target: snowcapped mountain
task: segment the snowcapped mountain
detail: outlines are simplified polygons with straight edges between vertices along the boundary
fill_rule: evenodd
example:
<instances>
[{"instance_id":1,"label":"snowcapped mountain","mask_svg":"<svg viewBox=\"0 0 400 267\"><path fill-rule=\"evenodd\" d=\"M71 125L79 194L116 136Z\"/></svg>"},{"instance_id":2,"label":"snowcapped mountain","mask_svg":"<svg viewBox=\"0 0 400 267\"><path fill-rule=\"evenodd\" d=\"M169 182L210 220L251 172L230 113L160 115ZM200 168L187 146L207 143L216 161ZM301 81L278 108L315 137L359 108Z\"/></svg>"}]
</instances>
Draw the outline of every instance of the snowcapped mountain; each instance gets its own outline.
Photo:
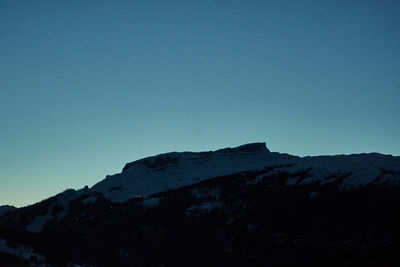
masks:
<instances>
[{"instance_id":1,"label":"snowcapped mountain","mask_svg":"<svg viewBox=\"0 0 400 267\"><path fill-rule=\"evenodd\" d=\"M380 175L379 182L398 184L399 180L395 173L400 173L400 158L374 153L369 154L309 157L302 158L285 154L271 153L264 143L254 143L232 148L221 149L216 151L195 153L191 152L173 152L143 159L126 164L121 173L110 176L92 187L89 192L97 192L113 202L123 202L135 197L148 197L155 193L162 192L196 183L210 178L274 166L279 166L275 171L286 170L290 172L295 172L312 168L309 178L300 181L295 177L288 181L288 185L294 185L298 183L309 183L317 181L324 183L334 182L338 178L338 174L349 174L342 182L341 187L350 188L371 183Z\"/></svg>"},{"instance_id":2,"label":"snowcapped mountain","mask_svg":"<svg viewBox=\"0 0 400 267\"><path fill-rule=\"evenodd\" d=\"M92 187L88 192L100 194L113 202L124 202L135 197L142 197L146 198L156 193L163 192L196 183L214 177L223 176L246 171L262 169L266 167L279 166L275 171L283 171L296 172L312 168L309 178L300 181L296 177L288 181L288 185L294 185L298 183L309 183L317 181L324 183L334 182L339 174L349 174L342 182L341 186L346 189L379 181L375 181L380 174L379 182L398 184L399 180L393 173L400 173L400 158L374 153L369 154L308 157L303 158L286 154L271 153L263 142L243 145L235 148L227 148L209 152L184 152L180 153L176 152L163 154L143 159L126 164L121 173L109 176Z\"/></svg>"},{"instance_id":3,"label":"snowcapped mountain","mask_svg":"<svg viewBox=\"0 0 400 267\"><path fill-rule=\"evenodd\" d=\"M202 152L198 153L190 152L175 152L163 154L143 159L126 164L121 173L106 177L103 181L99 182L90 189L90 192L97 192L113 202L124 202L134 197L148 197L154 194L189 185L209 178L262 168L270 164L276 164L284 161L284 155L276 153L270 153L266 147L265 143L255 143L241 146L234 148L228 148L210 152Z\"/></svg>"},{"instance_id":4,"label":"snowcapped mountain","mask_svg":"<svg viewBox=\"0 0 400 267\"><path fill-rule=\"evenodd\" d=\"M46 213L34 217L30 223L26 225L25 230L35 233L40 232L48 221L58 222L68 214L70 201L81 198L83 204L94 203L99 198L104 198L115 203L122 203L132 199L151 199L151 195L187 186L212 178L225 176L248 171L255 171L270 168L270 171L263 175L266 176L281 172L286 172L294 174L307 171L307 177L293 176L285 182L287 186L297 186L305 184L316 183L323 185L340 181L337 188L347 190L373 183L383 183L396 187L400 185L400 158L376 153L328 156L301 157L269 151L265 143L253 143L231 148L227 148L205 152L172 152L150 157L127 163L121 173L110 175L90 188L86 187L79 190L69 189L58 195L53 197ZM14 210L9 206L5 206L0 210L0 214Z\"/></svg>"},{"instance_id":5,"label":"snowcapped mountain","mask_svg":"<svg viewBox=\"0 0 400 267\"><path fill-rule=\"evenodd\" d=\"M365 262L376 261L365 256L367 250L379 256L386 247L387 259L392 259L397 251L400 236L395 225L400 222L400 158L376 153L328 156L301 157L269 151L265 143L254 143L237 147L205 152L172 152L142 159L126 164L121 173L109 176L92 187L78 190L70 189L34 205L5 213L0 218L0 237L37 249L58 267L70 261L98 266L147 266L196 265L193 256L199 266L209 265L209 261L199 255L201 250L212 254L213 261L225 265L276 265L297 262L309 264L308 257L318 248L320 255L314 265L320 265L326 261L337 260L339 266L350 264L355 259ZM173 257L175 251L184 251L189 258ZM267 248L275 252L267 256L263 251ZM63 251L56 250L51 244L55 244ZM349 251L342 255L337 251Z\"/></svg>"}]
</instances>

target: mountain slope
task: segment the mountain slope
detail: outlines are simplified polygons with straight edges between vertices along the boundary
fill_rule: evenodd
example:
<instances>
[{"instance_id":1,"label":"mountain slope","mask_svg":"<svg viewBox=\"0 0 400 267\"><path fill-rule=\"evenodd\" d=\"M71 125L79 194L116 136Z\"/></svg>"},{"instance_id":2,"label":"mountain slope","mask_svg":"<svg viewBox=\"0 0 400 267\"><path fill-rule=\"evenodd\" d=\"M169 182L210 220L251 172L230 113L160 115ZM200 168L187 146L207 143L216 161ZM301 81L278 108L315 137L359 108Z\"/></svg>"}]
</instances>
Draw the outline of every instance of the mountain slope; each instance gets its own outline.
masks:
<instances>
[{"instance_id":1,"label":"mountain slope","mask_svg":"<svg viewBox=\"0 0 400 267\"><path fill-rule=\"evenodd\" d=\"M268 151L265 143L252 143L233 148L226 148L215 151L201 152L172 152L142 159L126 164L121 173L109 176L92 187L78 190L69 189L51 199L50 204L42 209L38 215L31 218L25 226L25 230L36 233L41 232L46 223L51 221L57 223L68 214L70 202L81 197L84 204L93 203L99 198L104 198L115 203L122 203L132 199L148 199L155 194L195 184L211 178L274 167L269 173L271 176L275 172L286 172L294 174L307 172L306 176L302 177L294 175L286 181L286 186L296 186L313 183L318 183L322 185L337 182L339 190L348 190L371 184L384 184L397 188L400 184L400 158L376 153L329 156L300 157Z\"/></svg>"},{"instance_id":2,"label":"mountain slope","mask_svg":"<svg viewBox=\"0 0 400 267\"><path fill-rule=\"evenodd\" d=\"M17 210L17 208L13 206L7 205L3 205L5 206L0 206L0 216L1 216L7 212L13 211Z\"/></svg>"},{"instance_id":3,"label":"mountain slope","mask_svg":"<svg viewBox=\"0 0 400 267\"><path fill-rule=\"evenodd\" d=\"M254 143L232 148L223 149L212 152L202 152L198 153L190 152L173 152L143 159L126 164L121 173L110 176L95 185L89 191L93 193L99 193L114 202L123 202L135 197L147 197L153 194L188 185L210 178L251 170L261 169L269 166L282 165L282 170L287 170L291 172L312 168L309 178L301 183L305 183L317 180L324 180L329 183L335 179L331 177L340 174L349 174L343 182L342 186L348 188L355 187L373 182L381 174L381 182L394 183L399 183L392 174L400 172L400 158L374 153L369 154L307 157L302 158L286 154L272 153L267 149L265 143ZM299 181L292 180L287 184L293 184Z\"/></svg>"},{"instance_id":4,"label":"mountain slope","mask_svg":"<svg viewBox=\"0 0 400 267\"><path fill-rule=\"evenodd\" d=\"M400 158L373 153L369 154L330 156L306 157L302 158L286 154L272 153L267 149L265 143L253 143L233 148L223 149L212 152L202 152L198 153L188 152L179 153L175 152L147 158L127 164L121 173L110 176L92 187L89 192L97 192L114 202L123 202L135 197L147 197L155 193L166 191L195 183L209 178L237 173L250 170L255 170L271 166L282 165L280 169L292 172L300 171L312 168L309 177L303 181L292 180L288 181L288 185L292 184L313 182L318 180L327 183L335 181L335 176L348 175L341 185L344 188L350 188L374 182L380 174L380 182L397 184L399 180L392 174L400 172Z\"/></svg>"},{"instance_id":5,"label":"mountain slope","mask_svg":"<svg viewBox=\"0 0 400 267\"><path fill-rule=\"evenodd\" d=\"M91 188L67 191L29 207L23 208L0 217L0 237L21 244L26 243L48 257L53 264L60 267L70 261L98 266L144 266L209 265L213 263L221 265L278 265L285 264L317 266L329 262L332 266L389 264L394 259L399 246L399 234L397 226L400 222L399 200L400 158L376 153L332 156L298 157L269 151L263 142L209 152L173 152L128 163L120 174L109 176Z\"/></svg>"}]
</instances>

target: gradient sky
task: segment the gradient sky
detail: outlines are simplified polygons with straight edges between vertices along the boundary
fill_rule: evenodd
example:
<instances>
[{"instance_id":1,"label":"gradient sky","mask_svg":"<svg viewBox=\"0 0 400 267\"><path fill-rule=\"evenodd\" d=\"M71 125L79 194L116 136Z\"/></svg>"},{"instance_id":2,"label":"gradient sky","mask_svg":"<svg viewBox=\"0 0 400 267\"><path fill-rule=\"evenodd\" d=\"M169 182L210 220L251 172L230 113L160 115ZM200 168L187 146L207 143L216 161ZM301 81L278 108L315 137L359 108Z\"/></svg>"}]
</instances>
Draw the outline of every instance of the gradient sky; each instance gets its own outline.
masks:
<instances>
[{"instance_id":1,"label":"gradient sky","mask_svg":"<svg viewBox=\"0 0 400 267\"><path fill-rule=\"evenodd\" d=\"M93 185L109 174L120 172L125 163L144 157L171 151L203 151L252 142L266 142L270 150L300 155L341 154L372 152L400 155L400 1L277 1L73 1L0 1L0 203L21 206L36 202L66 189Z\"/></svg>"}]
</instances>

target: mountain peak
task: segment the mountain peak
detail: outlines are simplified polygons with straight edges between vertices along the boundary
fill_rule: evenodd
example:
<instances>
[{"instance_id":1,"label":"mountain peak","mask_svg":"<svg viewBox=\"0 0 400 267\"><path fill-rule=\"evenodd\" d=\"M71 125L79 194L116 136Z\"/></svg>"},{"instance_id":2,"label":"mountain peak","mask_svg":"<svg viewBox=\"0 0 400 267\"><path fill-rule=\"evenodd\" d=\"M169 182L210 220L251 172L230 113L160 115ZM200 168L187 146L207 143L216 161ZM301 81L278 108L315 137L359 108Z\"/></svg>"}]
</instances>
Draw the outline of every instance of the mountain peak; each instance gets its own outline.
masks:
<instances>
[{"instance_id":1,"label":"mountain peak","mask_svg":"<svg viewBox=\"0 0 400 267\"><path fill-rule=\"evenodd\" d=\"M6 213L10 211L13 211L19 209L13 206L7 205L2 205L4 206L0 206L0 216L1 216Z\"/></svg>"},{"instance_id":2,"label":"mountain peak","mask_svg":"<svg viewBox=\"0 0 400 267\"><path fill-rule=\"evenodd\" d=\"M220 149L214 152L225 153L241 153L264 152L270 152L268 148L267 147L265 142L260 142L258 143L251 143L242 145L237 147L231 148L230 147L228 148Z\"/></svg>"},{"instance_id":3,"label":"mountain peak","mask_svg":"<svg viewBox=\"0 0 400 267\"><path fill-rule=\"evenodd\" d=\"M142 196L147 197L153 194L166 191L180 187L185 186L213 177L222 176L265 167L267 164L281 163L283 158L279 153L271 153L267 148L265 143L251 143L231 148L225 148L213 151L199 152L171 152L141 159L126 164L121 173L109 176L95 185L90 190L93 192L101 193L103 196L116 202L123 202L135 196Z\"/></svg>"},{"instance_id":4,"label":"mountain peak","mask_svg":"<svg viewBox=\"0 0 400 267\"><path fill-rule=\"evenodd\" d=\"M179 162L183 155L190 155L191 159L192 158L199 156L197 155L210 156L214 154L227 153L231 154L252 153L268 153L270 152L266 146L266 142L261 142L257 143L252 143L246 144L231 148L231 147L215 150L217 151L195 152L173 152L165 153L154 156L149 157L131 162L125 165L122 171L124 172L134 166L141 165L141 164L147 167L152 169L157 168L162 168L167 166L176 164Z\"/></svg>"}]
</instances>

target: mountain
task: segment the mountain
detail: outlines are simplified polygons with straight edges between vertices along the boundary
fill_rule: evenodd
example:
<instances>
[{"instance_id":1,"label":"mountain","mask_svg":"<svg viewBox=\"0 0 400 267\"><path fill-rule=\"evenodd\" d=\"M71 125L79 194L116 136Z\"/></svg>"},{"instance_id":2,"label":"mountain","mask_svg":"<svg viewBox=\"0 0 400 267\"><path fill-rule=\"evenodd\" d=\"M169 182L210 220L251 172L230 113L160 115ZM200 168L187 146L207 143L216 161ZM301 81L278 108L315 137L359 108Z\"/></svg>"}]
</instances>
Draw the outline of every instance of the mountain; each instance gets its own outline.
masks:
<instances>
[{"instance_id":1,"label":"mountain","mask_svg":"<svg viewBox=\"0 0 400 267\"><path fill-rule=\"evenodd\" d=\"M127 163L121 173L109 176L92 187L78 190L70 189L36 204L0 215L0 240L19 248L30 247L39 253L34 257L44 259L55 266L66 266L68 262L98 266L148 266L213 265L280 266L284 265L377 266L396 266L399 262L396 255L399 248L400 198L400 157L375 153L329 156L301 157L269 151L265 143L255 143L206 152L172 152ZM5 243L2 252L11 250Z\"/></svg>"},{"instance_id":2,"label":"mountain","mask_svg":"<svg viewBox=\"0 0 400 267\"><path fill-rule=\"evenodd\" d=\"M13 211L17 210L17 208L13 206L7 205L2 205L4 206L0 206L0 216L1 216L7 212Z\"/></svg>"}]
</instances>

